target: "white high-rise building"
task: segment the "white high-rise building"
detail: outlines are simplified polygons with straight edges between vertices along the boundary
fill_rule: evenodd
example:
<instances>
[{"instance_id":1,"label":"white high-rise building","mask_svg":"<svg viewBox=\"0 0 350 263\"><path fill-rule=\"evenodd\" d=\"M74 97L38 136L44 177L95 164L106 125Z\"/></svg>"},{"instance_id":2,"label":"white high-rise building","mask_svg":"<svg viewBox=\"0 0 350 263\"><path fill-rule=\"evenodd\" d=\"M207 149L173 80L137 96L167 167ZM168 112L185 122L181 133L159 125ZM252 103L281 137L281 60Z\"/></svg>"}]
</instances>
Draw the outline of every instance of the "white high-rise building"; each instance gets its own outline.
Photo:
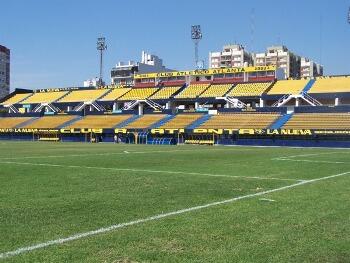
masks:
<instances>
[{"instance_id":1,"label":"white high-rise building","mask_svg":"<svg viewBox=\"0 0 350 263\"><path fill-rule=\"evenodd\" d=\"M99 83L99 78L97 77L90 79L84 81L83 84L84 87L97 87ZM104 86L104 83L103 84Z\"/></svg>"},{"instance_id":2,"label":"white high-rise building","mask_svg":"<svg viewBox=\"0 0 350 263\"><path fill-rule=\"evenodd\" d=\"M313 61L308 59L309 58L302 57L300 63L300 77L311 77L323 76L323 66Z\"/></svg>"},{"instance_id":3,"label":"white high-rise building","mask_svg":"<svg viewBox=\"0 0 350 263\"><path fill-rule=\"evenodd\" d=\"M271 46L273 47L268 47L266 52L262 53L253 54L254 66L268 66L273 65L284 70L285 78L300 78L300 56L296 55L290 51L288 49L286 46Z\"/></svg>"},{"instance_id":4,"label":"white high-rise building","mask_svg":"<svg viewBox=\"0 0 350 263\"><path fill-rule=\"evenodd\" d=\"M238 67L242 67L247 66L252 64L252 61L251 54L246 51L242 45L236 44L229 44L231 45L227 45L223 46L223 50L222 51L214 52L209 52L209 68L223 68Z\"/></svg>"},{"instance_id":5,"label":"white high-rise building","mask_svg":"<svg viewBox=\"0 0 350 263\"><path fill-rule=\"evenodd\" d=\"M167 68L163 65L163 61L158 56L146 53L147 52L143 51L142 52L141 62L129 61L126 63L122 62L118 62L115 67L111 71L111 83L115 85L132 85L134 81L133 76L135 73L138 74L154 72L158 72L173 71Z\"/></svg>"},{"instance_id":6,"label":"white high-rise building","mask_svg":"<svg viewBox=\"0 0 350 263\"><path fill-rule=\"evenodd\" d=\"M7 95L9 94L10 88L10 49L9 49L4 46L0 45L0 98L2 98Z\"/></svg>"}]
</instances>

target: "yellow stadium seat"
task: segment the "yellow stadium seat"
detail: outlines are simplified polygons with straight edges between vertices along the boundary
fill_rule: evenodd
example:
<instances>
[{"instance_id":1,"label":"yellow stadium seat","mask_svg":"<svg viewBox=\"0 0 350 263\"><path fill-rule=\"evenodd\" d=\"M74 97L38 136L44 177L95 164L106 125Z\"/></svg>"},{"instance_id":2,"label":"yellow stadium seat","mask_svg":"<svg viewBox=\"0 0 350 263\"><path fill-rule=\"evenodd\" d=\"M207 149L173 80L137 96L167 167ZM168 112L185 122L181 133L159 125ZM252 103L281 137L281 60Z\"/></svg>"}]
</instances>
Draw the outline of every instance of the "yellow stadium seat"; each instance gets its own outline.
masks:
<instances>
[{"instance_id":1,"label":"yellow stadium seat","mask_svg":"<svg viewBox=\"0 0 350 263\"><path fill-rule=\"evenodd\" d=\"M112 128L131 117L133 115L88 115L83 118L71 124L67 127L64 128L67 128L97 128Z\"/></svg>"},{"instance_id":2,"label":"yellow stadium seat","mask_svg":"<svg viewBox=\"0 0 350 263\"><path fill-rule=\"evenodd\" d=\"M175 96L175 98L195 98L198 96L209 87L210 84L190 84L189 86L185 88L182 92Z\"/></svg>"},{"instance_id":3,"label":"yellow stadium seat","mask_svg":"<svg viewBox=\"0 0 350 263\"><path fill-rule=\"evenodd\" d=\"M159 127L159 128L166 129L180 129L184 128L189 125L203 116L203 114L178 114L172 119L166 123Z\"/></svg>"},{"instance_id":4,"label":"yellow stadium seat","mask_svg":"<svg viewBox=\"0 0 350 263\"><path fill-rule=\"evenodd\" d=\"M302 79L298 80L281 80L277 81L267 93L269 95L280 95L291 94L295 95L301 93L304 88L309 81L308 79Z\"/></svg>"},{"instance_id":5,"label":"yellow stadium seat","mask_svg":"<svg viewBox=\"0 0 350 263\"><path fill-rule=\"evenodd\" d=\"M150 88L134 88L118 99L121 100L143 100L149 97L159 89L157 88L154 87Z\"/></svg>"},{"instance_id":6,"label":"yellow stadium seat","mask_svg":"<svg viewBox=\"0 0 350 263\"><path fill-rule=\"evenodd\" d=\"M332 77L328 78L318 78L308 92L309 93L331 93L346 92L350 92L350 77Z\"/></svg>"},{"instance_id":7,"label":"yellow stadium seat","mask_svg":"<svg viewBox=\"0 0 350 263\"><path fill-rule=\"evenodd\" d=\"M148 115L142 115L141 117L130 123L126 126L122 128L137 129L143 129L147 128L164 118L166 116L163 114L150 114Z\"/></svg>"},{"instance_id":8,"label":"yellow stadium seat","mask_svg":"<svg viewBox=\"0 0 350 263\"><path fill-rule=\"evenodd\" d=\"M115 88L110 92L105 95L105 96L98 100L103 101L113 101L119 98L131 90L131 88Z\"/></svg>"},{"instance_id":9,"label":"yellow stadium seat","mask_svg":"<svg viewBox=\"0 0 350 263\"><path fill-rule=\"evenodd\" d=\"M53 116L47 116L41 117L26 125L21 128L31 128L35 129L36 128L40 129L51 128L57 128L67 122L77 117L73 115L57 115Z\"/></svg>"},{"instance_id":10,"label":"yellow stadium seat","mask_svg":"<svg viewBox=\"0 0 350 263\"><path fill-rule=\"evenodd\" d=\"M232 84L211 84L208 89L203 92L199 97L220 97L226 94L228 90L232 87Z\"/></svg>"},{"instance_id":11,"label":"yellow stadium seat","mask_svg":"<svg viewBox=\"0 0 350 263\"><path fill-rule=\"evenodd\" d=\"M236 85L236 86L226 95L235 97L250 96L261 96L264 91L269 88L269 86L273 83L269 82L263 82L261 83L241 83Z\"/></svg>"},{"instance_id":12,"label":"yellow stadium seat","mask_svg":"<svg viewBox=\"0 0 350 263\"><path fill-rule=\"evenodd\" d=\"M46 103L51 103L57 100L62 97L69 92L65 91L58 91L56 92L37 92L33 94L33 96L28 97L28 98L21 102L21 104L27 104Z\"/></svg>"},{"instance_id":13,"label":"yellow stadium seat","mask_svg":"<svg viewBox=\"0 0 350 263\"><path fill-rule=\"evenodd\" d=\"M20 124L30 120L33 117L3 117L5 118L0 118L0 128L14 128L20 125Z\"/></svg>"},{"instance_id":14,"label":"yellow stadium seat","mask_svg":"<svg viewBox=\"0 0 350 263\"><path fill-rule=\"evenodd\" d=\"M150 99L167 99L181 88L181 86L176 86L178 87L173 86L175 87L164 87L160 89L160 90L150 97Z\"/></svg>"},{"instance_id":15,"label":"yellow stadium seat","mask_svg":"<svg viewBox=\"0 0 350 263\"><path fill-rule=\"evenodd\" d=\"M288 121L282 128L289 129L350 129L350 113L294 113Z\"/></svg>"},{"instance_id":16,"label":"yellow stadium seat","mask_svg":"<svg viewBox=\"0 0 350 263\"><path fill-rule=\"evenodd\" d=\"M106 89L94 89L90 90L74 90L69 93L58 101L59 102L81 102L94 101L96 100L105 94L105 93L109 91Z\"/></svg>"},{"instance_id":17,"label":"yellow stadium seat","mask_svg":"<svg viewBox=\"0 0 350 263\"><path fill-rule=\"evenodd\" d=\"M211 129L209 128L218 129L229 129L252 128L266 128L272 124L280 115L279 113L222 113L224 114L214 115L211 118L197 128L202 128Z\"/></svg>"},{"instance_id":18,"label":"yellow stadium seat","mask_svg":"<svg viewBox=\"0 0 350 263\"><path fill-rule=\"evenodd\" d=\"M34 93L25 93L21 94L16 94L5 101L0 104L2 105L10 105L18 103L29 96L33 94Z\"/></svg>"}]
</instances>

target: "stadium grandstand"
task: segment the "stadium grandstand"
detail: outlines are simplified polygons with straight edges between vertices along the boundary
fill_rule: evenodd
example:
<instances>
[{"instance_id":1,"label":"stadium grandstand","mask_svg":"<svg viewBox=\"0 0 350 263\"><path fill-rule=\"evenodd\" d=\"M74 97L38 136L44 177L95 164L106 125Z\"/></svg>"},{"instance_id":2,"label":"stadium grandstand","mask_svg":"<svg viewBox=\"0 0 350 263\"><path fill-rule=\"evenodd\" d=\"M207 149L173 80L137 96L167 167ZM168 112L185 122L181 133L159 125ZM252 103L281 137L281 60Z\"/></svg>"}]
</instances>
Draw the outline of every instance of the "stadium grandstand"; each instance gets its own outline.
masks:
<instances>
[{"instance_id":1,"label":"stadium grandstand","mask_svg":"<svg viewBox=\"0 0 350 263\"><path fill-rule=\"evenodd\" d=\"M309 80L305 79L302 79L298 80L283 80L277 81L267 93L267 94L272 95L278 95L278 94L282 95L289 94L298 94L302 92Z\"/></svg>"},{"instance_id":2,"label":"stadium grandstand","mask_svg":"<svg viewBox=\"0 0 350 263\"><path fill-rule=\"evenodd\" d=\"M278 79L275 66L241 68L243 73L231 73L240 69L202 70L170 72L159 75L154 73L135 75L135 86L107 86L99 88L72 88L37 90L16 90L0 102L0 139L42 140L63 141L92 141L98 135L100 141L114 141L114 136L118 136L118 142L139 143L178 144L184 143L211 144L253 144L262 145L273 142L274 145L286 145L331 146L350 147L350 104L350 76L335 76L295 79ZM252 78L253 72L265 78Z\"/></svg>"},{"instance_id":3,"label":"stadium grandstand","mask_svg":"<svg viewBox=\"0 0 350 263\"><path fill-rule=\"evenodd\" d=\"M19 94L15 94L1 103L1 105L10 105L19 103L28 97L32 95L32 93L17 93Z\"/></svg>"},{"instance_id":4,"label":"stadium grandstand","mask_svg":"<svg viewBox=\"0 0 350 263\"><path fill-rule=\"evenodd\" d=\"M121 87L119 88L115 88L111 91L106 94L106 95L99 99L101 101L113 101L118 99L124 95L131 90L131 88L127 88Z\"/></svg>"},{"instance_id":5,"label":"stadium grandstand","mask_svg":"<svg viewBox=\"0 0 350 263\"><path fill-rule=\"evenodd\" d=\"M309 91L309 93L341 93L350 92L350 77L348 76L341 76L337 77L327 77L317 78L314 84Z\"/></svg>"},{"instance_id":6,"label":"stadium grandstand","mask_svg":"<svg viewBox=\"0 0 350 263\"><path fill-rule=\"evenodd\" d=\"M177 96L176 94L176 98L181 99L193 99L195 98L205 91L205 90L211 85L206 83L204 84L200 83L202 84L191 84L187 87L180 93Z\"/></svg>"},{"instance_id":7,"label":"stadium grandstand","mask_svg":"<svg viewBox=\"0 0 350 263\"><path fill-rule=\"evenodd\" d=\"M35 118L30 122L24 125L21 125L21 128L43 129L50 129L59 128L66 123L76 118L76 116L72 115L56 115L54 116L44 116L39 118Z\"/></svg>"},{"instance_id":8,"label":"stadium grandstand","mask_svg":"<svg viewBox=\"0 0 350 263\"><path fill-rule=\"evenodd\" d=\"M210 85L208 89L207 89L202 93L201 93L199 97L221 97L225 95L232 87L232 84L213 84L211 85Z\"/></svg>"},{"instance_id":9,"label":"stadium grandstand","mask_svg":"<svg viewBox=\"0 0 350 263\"><path fill-rule=\"evenodd\" d=\"M169 87L164 87L162 88L157 92L150 97L150 99L156 99L154 100L161 99L168 99L175 93L181 89L181 86L171 86Z\"/></svg>"},{"instance_id":10,"label":"stadium grandstand","mask_svg":"<svg viewBox=\"0 0 350 263\"><path fill-rule=\"evenodd\" d=\"M119 98L119 100L131 101L132 100L143 100L149 97L159 90L155 87L150 87L148 88L134 88L132 89L124 95Z\"/></svg>"},{"instance_id":11,"label":"stadium grandstand","mask_svg":"<svg viewBox=\"0 0 350 263\"><path fill-rule=\"evenodd\" d=\"M260 96L273 84L269 82L259 83L239 83L226 95L235 97L254 96Z\"/></svg>"},{"instance_id":12,"label":"stadium grandstand","mask_svg":"<svg viewBox=\"0 0 350 263\"><path fill-rule=\"evenodd\" d=\"M221 129L232 129L255 128L267 128L281 115L277 113L247 113L224 113L213 116L208 120L199 126L199 128Z\"/></svg>"},{"instance_id":13,"label":"stadium grandstand","mask_svg":"<svg viewBox=\"0 0 350 263\"><path fill-rule=\"evenodd\" d=\"M324 130L337 128L338 129L350 129L350 113L297 113L293 115L283 127L283 128L288 129L324 129Z\"/></svg>"},{"instance_id":14,"label":"stadium grandstand","mask_svg":"<svg viewBox=\"0 0 350 263\"><path fill-rule=\"evenodd\" d=\"M177 114L170 120L166 122L157 128L170 129L184 129L202 117L203 117L203 114Z\"/></svg>"},{"instance_id":15,"label":"stadium grandstand","mask_svg":"<svg viewBox=\"0 0 350 263\"><path fill-rule=\"evenodd\" d=\"M130 118L133 115L124 114L122 115L88 115L64 127L67 128L74 128L78 129L87 128L114 128L114 127Z\"/></svg>"},{"instance_id":16,"label":"stadium grandstand","mask_svg":"<svg viewBox=\"0 0 350 263\"><path fill-rule=\"evenodd\" d=\"M157 122L158 122L166 116L162 114L152 114L146 115L147 114L140 116L133 121L123 126L123 128L134 129L146 129Z\"/></svg>"},{"instance_id":17,"label":"stadium grandstand","mask_svg":"<svg viewBox=\"0 0 350 263\"><path fill-rule=\"evenodd\" d=\"M46 103L50 103L54 102L58 100L64 96L69 92L66 91L59 91L55 92L36 92L32 95L26 98L19 103L24 104L33 104Z\"/></svg>"},{"instance_id":18,"label":"stadium grandstand","mask_svg":"<svg viewBox=\"0 0 350 263\"><path fill-rule=\"evenodd\" d=\"M1 117L0 120L0 128L15 128L21 125L21 124L26 122L32 119L32 117Z\"/></svg>"},{"instance_id":19,"label":"stadium grandstand","mask_svg":"<svg viewBox=\"0 0 350 263\"><path fill-rule=\"evenodd\" d=\"M94 101L100 98L110 91L111 90L103 89L98 89L94 90L73 90L70 92L65 96L61 98L58 102L62 103L75 102L79 102Z\"/></svg>"}]
</instances>

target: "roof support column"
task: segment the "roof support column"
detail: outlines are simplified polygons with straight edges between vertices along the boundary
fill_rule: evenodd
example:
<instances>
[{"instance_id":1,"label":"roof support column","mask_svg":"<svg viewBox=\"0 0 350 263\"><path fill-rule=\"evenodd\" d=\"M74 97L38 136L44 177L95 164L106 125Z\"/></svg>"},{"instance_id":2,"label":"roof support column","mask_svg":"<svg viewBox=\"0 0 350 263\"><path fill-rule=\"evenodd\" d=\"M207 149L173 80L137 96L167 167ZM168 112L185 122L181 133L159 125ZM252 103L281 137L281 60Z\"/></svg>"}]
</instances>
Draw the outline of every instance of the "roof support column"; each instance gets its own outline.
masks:
<instances>
[{"instance_id":1,"label":"roof support column","mask_svg":"<svg viewBox=\"0 0 350 263\"><path fill-rule=\"evenodd\" d=\"M341 98L335 98L335 106L339 106L341 104L340 99Z\"/></svg>"},{"instance_id":2,"label":"roof support column","mask_svg":"<svg viewBox=\"0 0 350 263\"><path fill-rule=\"evenodd\" d=\"M259 106L260 107L264 107L265 105L265 101L261 98L260 97Z\"/></svg>"},{"instance_id":3,"label":"roof support column","mask_svg":"<svg viewBox=\"0 0 350 263\"><path fill-rule=\"evenodd\" d=\"M143 115L143 111L144 107L143 103L139 103L138 106L138 115Z\"/></svg>"}]
</instances>

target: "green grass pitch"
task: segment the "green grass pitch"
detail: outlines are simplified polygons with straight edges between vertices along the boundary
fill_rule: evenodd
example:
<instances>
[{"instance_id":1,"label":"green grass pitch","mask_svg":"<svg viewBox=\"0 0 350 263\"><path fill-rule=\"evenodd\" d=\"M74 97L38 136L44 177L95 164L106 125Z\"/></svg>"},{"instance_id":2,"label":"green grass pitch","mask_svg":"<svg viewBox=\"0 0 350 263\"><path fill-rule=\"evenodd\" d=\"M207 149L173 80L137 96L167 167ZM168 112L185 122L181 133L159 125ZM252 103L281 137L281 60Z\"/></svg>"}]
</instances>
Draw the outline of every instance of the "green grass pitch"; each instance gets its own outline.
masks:
<instances>
[{"instance_id":1,"label":"green grass pitch","mask_svg":"<svg viewBox=\"0 0 350 263\"><path fill-rule=\"evenodd\" d=\"M350 150L344 149L278 148L207 146L161 146L75 143L6 142L0 144L0 262L350 262ZM90 232L102 228L101 234ZM75 240L65 240L70 237L76 237ZM58 239L66 239L59 244ZM114 229L107 228L118 225Z\"/></svg>"}]
</instances>

